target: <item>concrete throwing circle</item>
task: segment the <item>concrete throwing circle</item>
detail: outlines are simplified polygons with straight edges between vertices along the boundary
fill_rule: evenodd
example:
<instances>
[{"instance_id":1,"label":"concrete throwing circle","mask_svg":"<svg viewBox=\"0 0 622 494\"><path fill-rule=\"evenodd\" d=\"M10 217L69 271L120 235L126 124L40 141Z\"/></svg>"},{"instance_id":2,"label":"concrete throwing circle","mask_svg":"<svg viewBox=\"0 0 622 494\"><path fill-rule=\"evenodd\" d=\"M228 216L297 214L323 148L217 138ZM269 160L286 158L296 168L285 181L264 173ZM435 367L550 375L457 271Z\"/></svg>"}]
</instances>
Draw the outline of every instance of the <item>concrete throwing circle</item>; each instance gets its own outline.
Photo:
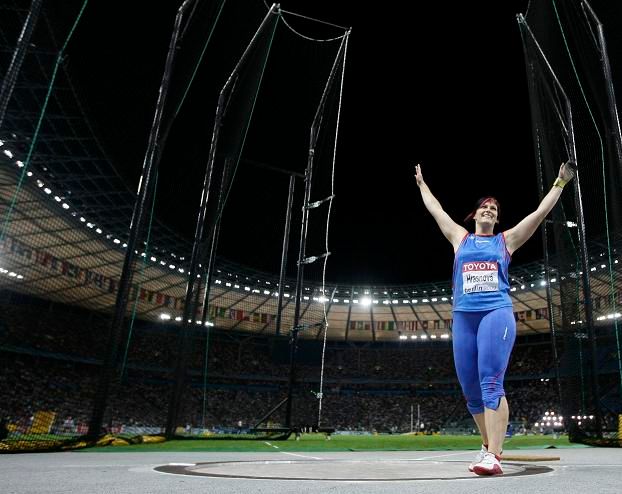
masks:
<instances>
[{"instance_id":1,"label":"concrete throwing circle","mask_svg":"<svg viewBox=\"0 0 622 494\"><path fill-rule=\"evenodd\" d=\"M468 472L468 462L460 461L389 460L331 460L284 460L207 462L194 464L172 464L155 467L156 471L172 474L224 478L280 480L367 481L444 480L450 480L484 478ZM551 472L552 468L544 466L503 463L504 477L531 475Z\"/></svg>"}]
</instances>

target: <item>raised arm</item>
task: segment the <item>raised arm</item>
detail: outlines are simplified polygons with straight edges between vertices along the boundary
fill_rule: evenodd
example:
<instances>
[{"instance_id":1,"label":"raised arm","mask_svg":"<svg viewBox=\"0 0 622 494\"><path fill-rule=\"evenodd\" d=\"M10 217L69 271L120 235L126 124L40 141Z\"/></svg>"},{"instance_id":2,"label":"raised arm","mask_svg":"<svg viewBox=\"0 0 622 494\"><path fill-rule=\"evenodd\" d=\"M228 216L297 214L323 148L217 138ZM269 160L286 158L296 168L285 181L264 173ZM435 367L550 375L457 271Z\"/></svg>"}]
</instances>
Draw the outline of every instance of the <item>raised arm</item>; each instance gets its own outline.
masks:
<instances>
[{"instance_id":1,"label":"raised arm","mask_svg":"<svg viewBox=\"0 0 622 494\"><path fill-rule=\"evenodd\" d=\"M567 163L563 163L560 168L558 176L550 190L540 203L537 209L522 220L515 226L504 233L506 242L506 246L510 254L511 254L524 244L533 234L548 214L554 207L562 193L564 186L574 177L574 173L572 169Z\"/></svg>"},{"instance_id":2,"label":"raised arm","mask_svg":"<svg viewBox=\"0 0 622 494\"><path fill-rule=\"evenodd\" d=\"M455 252L458 248L464 236L468 233L466 229L453 221L450 217L443 209L439 201L436 199L423 179L420 165L417 163L415 178L421 194L424 204L437 223L443 234L451 243Z\"/></svg>"}]
</instances>

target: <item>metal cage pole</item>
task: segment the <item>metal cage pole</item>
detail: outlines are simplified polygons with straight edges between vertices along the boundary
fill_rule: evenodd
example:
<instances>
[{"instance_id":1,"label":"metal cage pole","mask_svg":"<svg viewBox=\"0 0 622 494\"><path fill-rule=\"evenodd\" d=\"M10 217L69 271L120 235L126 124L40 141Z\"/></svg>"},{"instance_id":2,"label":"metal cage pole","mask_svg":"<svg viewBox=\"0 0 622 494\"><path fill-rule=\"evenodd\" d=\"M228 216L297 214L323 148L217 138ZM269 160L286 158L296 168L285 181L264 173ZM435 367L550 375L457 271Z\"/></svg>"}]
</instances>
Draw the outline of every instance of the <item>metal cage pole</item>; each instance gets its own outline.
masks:
<instances>
[{"instance_id":1,"label":"metal cage pole","mask_svg":"<svg viewBox=\"0 0 622 494\"><path fill-rule=\"evenodd\" d=\"M576 167L575 171L574 188L575 204L577 215L577 225L579 244L579 249L581 264L581 279L583 291L583 303L585 314L585 319L584 326L587 330L590 343L591 355L592 359L591 366L591 381L594 411L597 437L602 437L602 416L598 378L598 367L596 341L596 336L594 327L593 301L589 275L590 269L588 252L586 240L585 218L584 217L579 170ZM571 148L574 160L576 156L573 126L571 115L570 102L567 103L569 137L571 140Z\"/></svg>"},{"instance_id":2,"label":"metal cage pole","mask_svg":"<svg viewBox=\"0 0 622 494\"><path fill-rule=\"evenodd\" d=\"M300 327L300 313L304 274L304 265L317 259L319 257L306 258L306 245L309 215L309 210L325 201L319 201L316 205L311 205L310 200L315 154L315 149L322 121L323 112L329 92L332 87L340 63L345 63L345 57L347 34L343 40L335 59L310 129L310 143L308 153L307 167L305 173L305 187L299 254L296 284L296 301L294 321L294 329ZM292 347L290 352L291 358L286 415L286 426L291 429L291 415L293 390L295 383L295 370L297 346L297 332L292 334L291 343ZM330 254L326 251L320 258Z\"/></svg>"},{"instance_id":3,"label":"metal cage pole","mask_svg":"<svg viewBox=\"0 0 622 494\"><path fill-rule=\"evenodd\" d=\"M602 437L602 416L599 397L597 368L595 335L593 321L593 311L591 290L589 276L589 261L586 242L585 222L584 218L579 171L576 167L574 183L574 199L576 212L580 261L581 281L583 292L583 308L585 312L585 321L582 327L587 329L588 337L590 341L592 362L591 377L591 388L595 413L597 432L598 437ZM533 41L538 50L566 103L565 109L566 113L566 135L569 140L569 157L576 165L576 150L573 127L572 112L570 101L531 29L523 15L519 14L516 19L525 29Z\"/></svg>"},{"instance_id":4,"label":"metal cage pole","mask_svg":"<svg viewBox=\"0 0 622 494\"><path fill-rule=\"evenodd\" d=\"M563 404L563 397L559 367L559 356L557 340L557 326L555 322L554 315L553 295L551 287L551 283L550 268L551 270L548 242L549 235L547 229L547 220L541 223L542 240L546 278L547 310L548 308L551 340L551 344L555 366L556 386L558 398ZM536 168L538 180L539 194L541 200L545 194L542 166L542 157L540 143L540 135L535 117L532 112L532 128L533 138L535 142L535 157L538 164ZM528 87L530 98L535 98L534 78L532 72L533 68L530 64L525 50L525 64L528 69L527 77Z\"/></svg>"},{"instance_id":5,"label":"metal cage pole","mask_svg":"<svg viewBox=\"0 0 622 494\"><path fill-rule=\"evenodd\" d=\"M11 97L29 44L41 10L42 0L33 0L29 11L17 41L15 49L10 63L4 78L2 86L0 89L0 129L1 129L9 102Z\"/></svg>"},{"instance_id":6,"label":"metal cage pole","mask_svg":"<svg viewBox=\"0 0 622 494\"><path fill-rule=\"evenodd\" d=\"M263 31L268 24L271 17L278 10L278 5L273 4L248 46L228 78L220 92L217 107L214 128L204 180L195 232L187 285L181 331L175 368L174 382L169 403L165 434L168 440L173 437L179 412L182 389L185 378L185 349L190 323L195 321L198 309L193 302L196 280L199 273L199 261L203 243L209 196L217 148L224 117L226 113L236 84L239 78L241 68L250 55L252 49L256 46L259 33ZM214 229L217 219L213 225L209 225L209 229ZM223 170L227 169L228 163L224 163Z\"/></svg>"},{"instance_id":7,"label":"metal cage pole","mask_svg":"<svg viewBox=\"0 0 622 494\"><path fill-rule=\"evenodd\" d=\"M295 181L295 176L291 173L289 181L288 198L287 203L285 224L284 231L279 279L279 287L277 307L276 328L275 332L278 337L281 331L282 309L283 309L282 305L284 293L284 281L286 272L291 221Z\"/></svg>"},{"instance_id":8,"label":"metal cage pole","mask_svg":"<svg viewBox=\"0 0 622 494\"><path fill-rule=\"evenodd\" d=\"M310 200L313 165L314 150L312 146L309 150L307 166L305 173L305 189L303 203L303 212L301 225L299 251L297 275L295 293L295 303L294 326L290 340L290 370L289 374L286 407L286 419L285 426L291 430L291 421L293 390L295 383L296 361L298 334L298 330L300 318L304 270L304 261L305 257L309 215L309 210L307 206ZM315 130L313 127L311 133L312 144L314 142Z\"/></svg>"},{"instance_id":9,"label":"metal cage pole","mask_svg":"<svg viewBox=\"0 0 622 494\"><path fill-rule=\"evenodd\" d=\"M165 64L165 68L162 80L144 162L136 199L129 230L129 235L125 257L119 283L106 355L96 393L88 434L89 439L96 439L100 433L102 426L110 387L113 377L127 306L132 278L132 267L140 234L144 226L148 203L155 186L155 179L157 164L160 154L160 128L174 63L179 35L183 17L187 9L195 0L185 0L178 10L176 17Z\"/></svg>"},{"instance_id":10,"label":"metal cage pole","mask_svg":"<svg viewBox=\"0 0 622 494\"><path fill-rule=\"evenodd\" d=\"M220 95L216 115L214 132L212 138L212 143L205 174L195 232L187 283L179 346L178 347L178 356L175 368L174 383L170 398L165 433L168 440L174 436L179 411L181 394L185 373L185 346L190 324L195 322L197 308L194 302L196 280L199 273L199 257L204 233L208 202L214 166L215 150L219 135L226 104L225 92L228 88L227 84Z\"/></svg>"},{"instance_id":11,"label":"metal cage pole","mask_svg":"<svg viewBox=\"0 0 622 494\"><path fill-rule=\"evenodd\" d=\"M305 185L301 224L295 293L295 303L294 322L290 338L290 370L286 397L282 400L258 421L253 430L260 431L264 430L257 427L284 405L286 406L285 428L289 433L294 432L292 425L292 414L293 392L296 380L297 345L299 331L311 327L319 326L316 324L309 326L300 324L300 313L301 309L304 274L304 265L313 262L319 258L327 256L328 252L319 257L315 256L306 259L306 245L310 210L325 202L325 199L314 203L310 202L316 144L323 117L322 113L326 103L328 93L332 86L340 63L345 63L345 42L342 42L333 64L325 87L310 128L310 140L304 177Z\"/></svg>"}]
</instances>

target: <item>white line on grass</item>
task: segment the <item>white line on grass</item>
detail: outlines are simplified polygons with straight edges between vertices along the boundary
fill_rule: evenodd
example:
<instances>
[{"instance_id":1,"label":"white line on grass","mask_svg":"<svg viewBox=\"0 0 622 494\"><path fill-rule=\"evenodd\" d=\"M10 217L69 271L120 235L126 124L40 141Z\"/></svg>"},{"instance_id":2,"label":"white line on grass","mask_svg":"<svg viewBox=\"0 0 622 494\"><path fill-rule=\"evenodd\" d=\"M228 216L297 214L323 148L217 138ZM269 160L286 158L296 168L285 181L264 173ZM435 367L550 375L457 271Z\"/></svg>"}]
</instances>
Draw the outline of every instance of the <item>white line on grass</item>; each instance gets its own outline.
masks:
<instances>
[{"instance_id":1,"label":"white line on grass","mask_svg":"<svg viewBox=\"0 0 622 494\"><path fill-rule=\"evenodd\" d=\"M291 455L299 457L312 459L317 460L323 460L323 458L310 456L303 455L292 453L281 451L279 452L283 454Z\"/></svg>"},{"instance_id":2,"label":"white line on grass","mask_svg":"<svg viewBox=\"0 0 622 494\"><path fill-rule=\"evenodd\" d=\"M273 448L277 449L280 453L289 455L318 460L322 460L323 458L316 457L303 455L292 453L281 451L279 447L270 443L266 441L264 443Z\"/></svg>"}]
</instances>

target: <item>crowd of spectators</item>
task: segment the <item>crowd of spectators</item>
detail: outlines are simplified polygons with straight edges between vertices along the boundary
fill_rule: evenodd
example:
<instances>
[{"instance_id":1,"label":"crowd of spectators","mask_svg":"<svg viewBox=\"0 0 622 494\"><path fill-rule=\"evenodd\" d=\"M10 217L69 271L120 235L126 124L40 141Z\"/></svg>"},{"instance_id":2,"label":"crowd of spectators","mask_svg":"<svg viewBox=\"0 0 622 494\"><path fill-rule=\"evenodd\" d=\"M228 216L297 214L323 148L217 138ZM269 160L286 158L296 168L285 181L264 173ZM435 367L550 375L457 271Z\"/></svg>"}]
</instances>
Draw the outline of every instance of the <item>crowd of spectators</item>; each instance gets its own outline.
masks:
<instances>
[{"instance_id":1,"label":"crowd of spectators","mask_svg":"<svg viewBox=\"0 0 622 494\"><path fill-rule=\"evenodd\" d=\"M407 432L415 422L424 431L440 431L447 422L463 422L468 416L462 397L455 384L420 387L407 384L386 386L363 383L332 383L322 390L322 424L342 430L393 432ZM0 413L24 432L28 430L37 411L55 412L55 430L63 432L84 432L91 414L100 366L20 354L4 354L0 371L0 392L3 398L0 404ZM204 389L199 386L188 386L182 397L182 423L209 429L219 428L251 427L286 394L286 386L264 381L246 381L241 384L211 383ZM164 427L170 390L166 375L133 370L124 379L113 382L105 423L117 431L124 427ZM512 405L512 420L533 424L547 410L556 408L556 395L552 386L544 386L540 380L508 383L508 397ZM297 423L313 424L317 423L319 402L317 383L302 383L297 387L293 402L293 415ZM284 409L270 419L282 423ZM74 425L68 428L66 421L69 417Z\"/></svg>"},{"instance_id":2,"label":"crowd of spectators","mask_svg":"<svg viewBox=\"0 0 622 494\"><path fill-rule=\"evenodd\" d=\"M448 425L468 422L469 416L455 376L450 342L361 344L329 343L323 364L315 342L309 343L300 343L301 362L297 367L297 382L293 403L293 417L298 424L314 424L318 421L320 372L324 372L321 423L340 430L392 432L408 432L414 427L423 431L439 431ZM107 339L109 321L103 316L52 304L35 307L27 304L0 303L2 330L0 334L0 414L14 431L29 432L38 411L54 412L52 430L61 433L83 434L91 417ZM261 417L285 396L290 366L283 352L287 345L268 336L235 335L212 330L208 340L205 333L194 330L188 339L188 384L182 396L180 422L192 428L246 428L254 426ZM111 387L105 421L112 431L143 427L160 428L165 425L177 346L176 326L137 323L122 344L118 374ZM512 420L530 427L548 410L559 409L555 387L551 378L552 358L549 342L523 343L518 340L507 374L506 385ZM284 411L280 410L270 420L282 424ZM206 354L208 366L204 373Z\"/></svg>"},{"instance_id":3,"label":"crowd of spectators","mask_svg":"<svg viewBox=\"0 0 622 494\"><path fill-rule=\"evenodd\" d=\"M107 316L76 310L71 310L56 304L40 307L0 303L0 310L6 327L0 341L3 346L64 355L94 362L103 360L110 321ZM392 345L386 343L381 346L339 346L329 343L325 355L323 366L329 378L342 379L432 381L455 378L451 342L444 341L420 343L398 341ZM206 354L208 358L208 373L220 376L254 376L284 378L289 374L289 347L275 343L276 338L261 336L236 338L213 331L206 343L206 333L194 330L189 338L187 363L190 369L203 370ZM178 327L169 325L136 321L131 331L125 331L121 357L129 365L165 369L174 365L178 346ZM525 345L517 344L507 374L518 374L526 377L544 374L552 368L550 345ZM307 358L297 367L301 378L315 378L322 366L321 352L317 352L315 360ZM304 353L306 347L316 342L299 342L299 353Z\"/></svg>"}]
</instances>

